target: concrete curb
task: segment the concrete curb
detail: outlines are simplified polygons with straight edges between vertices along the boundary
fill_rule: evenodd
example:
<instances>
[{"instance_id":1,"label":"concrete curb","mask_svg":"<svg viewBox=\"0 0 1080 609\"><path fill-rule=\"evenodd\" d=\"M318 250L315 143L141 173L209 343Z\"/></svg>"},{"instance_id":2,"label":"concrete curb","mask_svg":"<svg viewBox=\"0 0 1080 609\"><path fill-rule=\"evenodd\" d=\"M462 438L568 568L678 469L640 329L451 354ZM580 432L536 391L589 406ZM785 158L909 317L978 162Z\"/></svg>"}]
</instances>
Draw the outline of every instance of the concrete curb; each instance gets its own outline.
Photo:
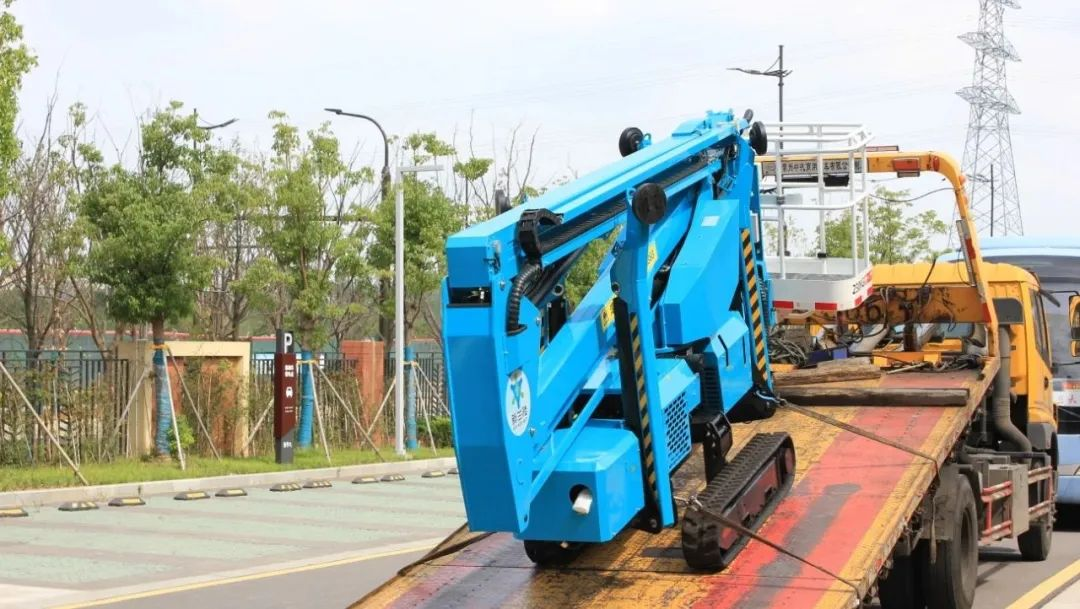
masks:
<instances>
[{"instance_id":1,"label":"concrete curb","mask_svg":"<svg viewBox=\"0 0 1080 609\"><path fill-rule=\"evenodd\" d=\"M142 496L179 493L184 491L215 490L225 487L259 487L282 483L298 482L314 479L338 479L369 475L379 476L387 474L420 474L427 471L456 467L457 463L454 457L421 460L380 463L250 474L230 475L204 478L182 479L128 483L80 487L0 492L0 505L29 506L35 507L72 501L105 501L118 496Z\"/></svg>"}]
</instances>

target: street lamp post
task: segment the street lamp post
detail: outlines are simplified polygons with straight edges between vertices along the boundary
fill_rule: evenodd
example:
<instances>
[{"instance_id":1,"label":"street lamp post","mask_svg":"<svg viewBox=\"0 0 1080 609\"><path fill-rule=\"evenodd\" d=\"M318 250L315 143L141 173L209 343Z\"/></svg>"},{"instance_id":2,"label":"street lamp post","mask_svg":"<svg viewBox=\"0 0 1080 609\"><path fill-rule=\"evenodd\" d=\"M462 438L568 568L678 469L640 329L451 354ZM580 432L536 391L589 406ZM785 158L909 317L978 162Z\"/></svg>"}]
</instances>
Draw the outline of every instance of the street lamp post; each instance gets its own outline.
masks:
<instances>
[{"instance_id":1,"label":"street lamp post","mask_svg":"<svg viewBox=\"0 0 1080 609\"><path fill-rule=\"evenodd\" d=\"M398 186L395 203L395 251L394 274L395 302L395 450L398 455L405 456L405 396L407 388L404 372L405 346L404 325L404 285L405 281L404 258L404 186L403 175L407 173L437 172L442 168L437 165L419 165L417 166L399 166L397 170Z\"/></svg>"},{"instance_id":2,"label":"street lamp post","mask_svg":"<svg viewBox=\"0 0 1080 609\"><path fill-rule=\"evenodd\" d=\"M236 246L234 256L234 262L235 268L239 268L240 260L242 253L241 242L242 226L242 216L238 209L234 221L234 231L236 239ZM198 112L196 108L193 113L195 121L196 128L209 133L215 130L227 127L238 121L236 117L217 124L203 125L198 125ZM234 295L231 309L230 320L232 327L232 340L239 340L239 316L240 310L237 305L237 301Z\"/></svg>"},{"instance_id":3,"label":"street lamp post","mask_svg":"<svg viewBox=\"0 0 1080 609\"><path fill-rule=\"evenodd\" d=\"M397 166L397 177L398 187L395 200L395 254L394 263L395 319L394 337L395 361L395 450L398 455L405 455L405 399L406 385L404 371L405 338L404 333L404 285L405 281L404 262L404 186L402 177L406 174L439 171L442 167L435 165L423 165L419 166ZM388 196L391 188L391 178L389 166L389 145L385 130L375 119L367 115L343 111L338 108L325 108L325 110L339 116L344 116L369 121L378 129L383 139L384 149L384 161L382 174L381 193L383 200Z\"/></svg>"},{"instance_id":4,"label":"street lamp post","mask_svg":"<svg viewBox=\"0 0 1080 609\"><path fill-rule=\"evenodd\" d=\"M380 191L380 198L385 202L390 195L391 189L391 176L388 138L385 131L379 122L369 115L343 111L339 108L325 108L326 111L336 115L365 120L373 124L379 131L383 141L384 149L384 160L381 174ZM379 333L385 339L390 332L384 316L380 314L379 319ZM386 283L384 279L379 279L379 294L382 299L387 297Z\"/></svg>"}]
</instances>

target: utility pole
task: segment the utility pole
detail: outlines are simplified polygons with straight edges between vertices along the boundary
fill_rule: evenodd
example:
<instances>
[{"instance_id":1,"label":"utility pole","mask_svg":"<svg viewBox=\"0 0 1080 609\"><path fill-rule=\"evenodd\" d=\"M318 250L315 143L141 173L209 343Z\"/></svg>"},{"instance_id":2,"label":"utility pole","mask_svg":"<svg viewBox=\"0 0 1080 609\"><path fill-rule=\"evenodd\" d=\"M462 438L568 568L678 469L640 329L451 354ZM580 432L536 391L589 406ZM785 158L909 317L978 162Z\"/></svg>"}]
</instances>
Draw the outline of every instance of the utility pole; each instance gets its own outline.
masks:
<instances>
[{"instance_id":1,"label":"utility pole","mask_svg":"<svg viewBox=\"0 0 1080 609\"><path fill-rule=\"evenodd\" d=\"M784 58L783 51L784 47L781 43L779 46L778 61L778 98L779 122L784 122L783 106L783 92L785 72L784 71Z\"/></svg>"},{"instance_id":2,"label":"utility pole","mask_svg":"<svg viewBox=\"0 0 1080 609\"><path fill-rule=\"evenodd\" d=\"M728 70L741 72L749 75L770 77L778 79L778 108L779 122L783 122L784 118L783 99L783 95L784 79L792 73L792 70L784 70L784 45L780 44L778 47L778 57L769 68L762 70L737 67L729 67Z\"/></svg>"},{"instance_id":3,"label":"utility pole","mask_svg":"<svg viewBox=\"0 0 1080 609\"><path fill-rule=\"evenodd\" d=\"M784 68L784 44L778 44L778 57L769 68L762 70L737 67L729 67L728 70L741 72L750 75L776 78L778 87L778 119L782 126L784 119L784 110L783 95L784 79L793 72ZM782 243L779 247L783 249L783 253L787 256L789 232L785 220L779 227ZM783 148L783 142L777 142L777 149L779 153Z\"/></svg>"}]
</instances>

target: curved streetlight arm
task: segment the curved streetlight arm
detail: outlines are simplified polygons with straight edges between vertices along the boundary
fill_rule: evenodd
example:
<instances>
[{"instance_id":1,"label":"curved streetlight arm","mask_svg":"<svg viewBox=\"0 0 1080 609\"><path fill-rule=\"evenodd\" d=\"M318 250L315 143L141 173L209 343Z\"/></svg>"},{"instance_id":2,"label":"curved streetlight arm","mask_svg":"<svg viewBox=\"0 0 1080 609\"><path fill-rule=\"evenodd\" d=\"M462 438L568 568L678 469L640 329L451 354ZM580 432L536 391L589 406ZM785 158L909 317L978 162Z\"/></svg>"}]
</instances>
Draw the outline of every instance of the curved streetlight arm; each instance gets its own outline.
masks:
<instances>
[{"instance_id":1,"label":"curved streetlight arm","mask_svg":"<svg viewBox=\"0 0 1080 609\"><path fill-rule=\"evenodd\" d=\"M336 115L362 119L371 122L379 131L382 137L384 146L384 163L382 171L382 185L383 197L386 197L389 190L390 177L389 162L389 147L387 134L379 122L367 115L343 111L339 108L324 108L325 111L330 112Z\"/></svg>"}]
</instances>

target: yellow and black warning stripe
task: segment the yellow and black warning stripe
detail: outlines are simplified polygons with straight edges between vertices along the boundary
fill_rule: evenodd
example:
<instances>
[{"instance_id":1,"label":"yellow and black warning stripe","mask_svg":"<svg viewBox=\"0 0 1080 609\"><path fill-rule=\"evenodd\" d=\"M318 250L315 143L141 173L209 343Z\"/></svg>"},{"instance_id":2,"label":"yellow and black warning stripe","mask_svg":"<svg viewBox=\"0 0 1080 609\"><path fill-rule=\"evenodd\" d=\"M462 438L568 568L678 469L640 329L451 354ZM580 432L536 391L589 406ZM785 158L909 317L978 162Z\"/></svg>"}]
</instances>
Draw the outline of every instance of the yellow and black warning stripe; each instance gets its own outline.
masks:
<instances>
[{"instance_id":1,"label":"yellow and black warning stripe","mask_svg":"<svg viewBox=\"0 0 1080 609\"><path fill-rule=\"evenodd\" d=\"M746 284L749 298L754 354L754 362L757 382L762 383L767 380L767 361L763 313L761 303L760 290L758 284L754 251L749 229L743 229L741 233L743 252Z\"/></svg>"},{"instance_id":2,"label":"yellow and black warning stripe","mask_svg":"<svg viewBox=\"0 0 1080 609\"><path fill-rule=\"evenodd\" d=\"M645 474L654 503L660 501L656 483L657 479L655 459L655 452L648 410L648 401L643 364L643 357L638 315L632 313L629 317L630 335L634 374L637 391L637 401L640 418L645 470Z\"/></svg>"}]
</instances>

